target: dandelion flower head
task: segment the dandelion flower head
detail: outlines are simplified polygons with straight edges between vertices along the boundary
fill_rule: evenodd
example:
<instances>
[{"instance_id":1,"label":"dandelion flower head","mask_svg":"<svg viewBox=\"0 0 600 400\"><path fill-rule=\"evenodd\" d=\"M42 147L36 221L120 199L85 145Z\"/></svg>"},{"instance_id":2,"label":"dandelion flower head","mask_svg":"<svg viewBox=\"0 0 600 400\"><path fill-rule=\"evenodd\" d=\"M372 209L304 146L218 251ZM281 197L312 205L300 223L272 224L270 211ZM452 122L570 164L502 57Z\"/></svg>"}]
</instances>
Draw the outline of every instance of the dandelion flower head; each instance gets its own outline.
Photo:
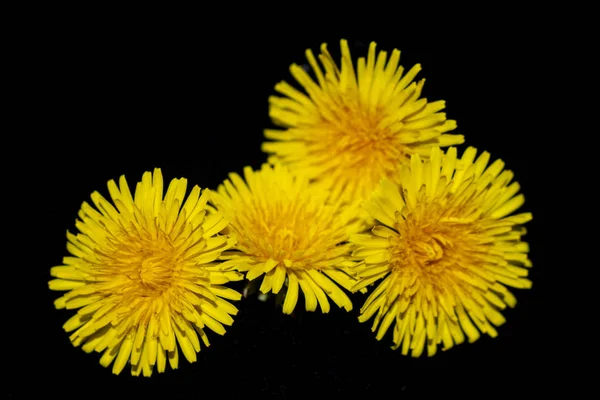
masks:
<instances>
[{"instance_id":1,"label":"dandelion flower head","mask_svg":"<svg viewBox=\"0 0 600 400\"><path fill-rule=\"evenodd\" d=\"M101 352L100 364L107 367L112 363L112 372L118 375L129 362L132 375L151 376L155 365L159 372L165 372L167 359L172 369L178 368L180 350L189 362L194 362L201 347L200 341L209 346L206 327L220 335L225 333L224 325L230 325L237 310L228 300L239 300L241 295L223 284L244 278L238 272L222 272L216 260L221 252L232 247L235 240L220 234L228 221L219 213L207 214L207 192L195 186L185 200L187 179L172 179L163 198L163 180L160 168L153 172L145 172L132 197L125 176L120 177L119 186L112 180L107 183L113 205L96 191L90 196L96 209L84 201L76 222L77 234L67 233L67 250L71 255L63 259L63 265L51 267L51 275L56 278L49 282L50 289L67 292L54 302L57 309L78 310L64 325L65 331L72 332L70 339L75 346L81 346L85 352Z\"/></svg>"},{"instance_id":2,"label":"dandelion flower head","mask_svg":"<svg viewBox=\"0 0 600 400\"><path fill-rule=\"evenodd\" d=\"M446 120L446 113L439 112L445 108L445 101L429 102L421 96L424 80L412 82L422 67L418 64L406 72L399 64L400 52L394 49L389 56L386 51L376 52L376 43L370 43L367 58L359 58L355 69L347 41L341 40L341 64L339 68L330 54L326 44L322 44L319 56L320 65L310 49L306 51L307 59L314 76L314 80L305 69L295 64L290 67L291 74L303 89L299 90L283 80L274 89L282 96L271 96L269 113L272 121L284 129L270 129L265 131L266 141L261 148L270 155L270 161L276 160L332 189L332 196L340 196L352 204L367 199L383 177L397 182L400 176L400 165L408 163L412 154L428 157L432 146L448 146L463 143L463 136L447 134L456 128L455 120Z\"/></svg>"},{"instance_id":3,"label":"dandelion flower head","mask_svg":"<svg viewBox=\"0 0 600 400\"><path fill-rule=\"evenodd\" d=\"M256 171L249 167L244 168L243 177L233 172L213 194L211 201L230 221L226 232L236 239L235 249L223 253L224 264L246 273L246 278L251 281L262 276L261 293L279 293L284 287L286 291L282 311L287 314L292 313L298 301L300 290L304 295L306 311L315 311L318 304L323 314L330 311L329 297L338 306L349 310L353 307L350 299L340 287L348 289L355 284L347 269L354 264L349 259L350 246L347 241L351 233L356 232L358 221L348 208L327 202L328 192L320 186L310 185L307 179L292 173L286 168L278 164L272 166L265 163L260 170Z\"/></svg>"},{"instance_id":4,"label":"dandelion flower head","mask_svg":"<svg viewBox=\"0 0 600 400\"><path fill-rule=\"evenodd\" d=\"M506 322L501 311L516 304L516 298L507 287L526 289L531 287L531 282L527 277L531 263L528 257L528 244L521 239L525 232L523 225L533 217L529 212L510 215L524 203L518 182L512 182L513 172L504 169L504 164L500 159L488 166L490 156L486 151L476 158L476 150L470 147L458 159L456 148L451 147L445 155L439 148L432 149L429 160L423 161L419 155L412 156L410 165L403 166L401 185L385 179L363 206L378 221L370 233L354 235L350 240L356 246L352 254L362 263L356 268L360 282L353 289L358 290L381 280L364 303L359 320L365 322L374 316L373 329L379 341L393 324L393 349L401 348L401 353L419 357L426 347L428 356L434 355L439 344L445 350L465 341L474 342L484 333L496 337L496 327Z\"/></svg>"}]
</instances>

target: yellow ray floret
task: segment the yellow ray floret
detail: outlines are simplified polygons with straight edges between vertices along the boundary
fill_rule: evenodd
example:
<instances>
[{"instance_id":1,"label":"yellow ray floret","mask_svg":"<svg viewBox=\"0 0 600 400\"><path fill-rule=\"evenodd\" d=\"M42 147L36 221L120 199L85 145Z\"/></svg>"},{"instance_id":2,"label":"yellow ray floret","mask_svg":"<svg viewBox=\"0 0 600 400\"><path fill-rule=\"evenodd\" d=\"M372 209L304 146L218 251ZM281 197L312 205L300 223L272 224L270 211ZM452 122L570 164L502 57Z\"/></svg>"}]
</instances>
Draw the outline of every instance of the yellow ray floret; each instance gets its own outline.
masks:
<instances>
[{"instance_id":1,"label":"yellow ray floret","mask_svg":"<svg viewBox=\"0 0 600 400\"><path fill-rule=\"evenodd\" d=\"M352 306L350 299L339 286L349 289L355 282L347 272L352 263L348 259L350 247L347 241L351 233L356 232L358 222L352 213L342 206L327 203L328 192L320 187L309 184L307 179L291 174L288 169L279 165L272 166L264 164L261 170L255 171L248 167L244 168L244 178L233 172L211 196L211 202L231 221L226 232L236 238L235 250L224 252L222 258L228 260L223 264L247 273L246 279L253 280L262 276L260 292L276 294L286 286L286 290L283 312L290 315L296 306L300 291L304 294L306 310L315 311L318 304L325 314L330 310L329 298L340 307L350 310Z\"/></svg>"},{"instance_id":2,"label":"yellow ray floret","mask_svg":"<svg viewBox=\"0 0 600 400\"><path fill-rule=\"evenodd\" d=\"M349 201L365 200L383 177L397 182L400 175L400 165L408 163L412 154L428 157L432 146L448 146L463 143L463 136L446 134L456 128L455 121L446 119L446 113L439 112L445 108L445 101L428 102L426 98L420 98L424 81L412 82L421 68L418 63L407 72L399 64L400 52L394 49L389 57L385 50L376 54L376 44L371 42L366 59L359 57L356 73L347 41L341 40L341 67L339 68L328 51L326 44L321 45L320 65L310 49L305 52L316 81L300 66L293 64L290 69L292 75L305 91L299 91L286 82L279 82L274 89L283 96L269 97L270 116L274 123L284 128L265 130L265 137L271 140L263 144L263 150L271 154L270 161L278 160L290 168L331 187L334 194L340 194Z\"/></svg>"},{"instance_id":3,"label":"yellow ray floret","mask_svg":"<svg viewBox=\"0 0 600 400\"><path fill-rule=\"evenodd\" d=\"M224 325L230 325L237 310L228 300L239 300L241 295L223 284L242 279L241 273L222 271L217 260L221 253L234 245L234 239L219 234L228 223L220 213L207 214L207 192L195 186L185 201L187 183L186 179L172 179L163 198L163 181L160 168L152 173L146 171L132 196L124 175L119 179L119 186L112 180L107 183L113 205L95 191L91 197L96 209L84 201L76 222L78 234L67 233L67 249L71 255L63 259L63 265L51 268L51 275L56 278L49 282L50 290L68 291L54 302L57 309L79 309L64 325L73 344L88 352L103 352L100 362L105 368L112 364L112 372L118 375L129 362L132 375L150 376L155 366L159 372L164 372L167 360L174 370L178 367L180 350L189 362L194 362L202 340L205 346L209 345L205 327L221 335L225 333Z\"/></svg>"},{"instance_id":4,"label":"yellow ray floret","mask_svg":"<svg viewBox=\"0 0 600 400\"><path fill-rule=\"evenodd\" d=\"M444 155L438 147L432 150L429 160L423 162L418 154L413 156L409 165L403 167L401 185L384 179L363 207L378 221L370 233L354 235L350 240L354 245L353 256L362 263L356 268L360 281L352 290L359 290L383 279L372 292L361 309L360 321L365 322L374 316L373 330L379 341L393 324L393 348L401 348L401 353L419 357L426 347L428 356L434 355L439 344L445 350L466 340L473 342L483 333L494 337L498 334L494 327L503 324L505 320L501 312L506 306L515 307L516 299L507 287L526 289L531 287L531 282L527 277L531 263L527 255L530 247L520 239L526 233L523 225L533 217L530 213L511 214L525 202L519 184L513 181L513 172L504 169L504 162L497 160L488 166L490 156L486 151L477 157L475 148L468 148L459 160L456 149L452 147Z\"/></svg>"}]
</instances>

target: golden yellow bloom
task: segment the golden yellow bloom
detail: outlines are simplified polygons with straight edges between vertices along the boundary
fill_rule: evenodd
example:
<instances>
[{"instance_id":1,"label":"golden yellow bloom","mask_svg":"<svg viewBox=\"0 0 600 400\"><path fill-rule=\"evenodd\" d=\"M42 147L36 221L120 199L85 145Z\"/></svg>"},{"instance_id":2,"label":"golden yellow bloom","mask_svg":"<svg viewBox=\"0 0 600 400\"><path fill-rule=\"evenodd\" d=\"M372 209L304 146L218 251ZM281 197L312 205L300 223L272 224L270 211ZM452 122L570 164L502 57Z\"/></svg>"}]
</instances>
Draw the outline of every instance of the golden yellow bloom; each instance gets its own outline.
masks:
<instances>
[{"instance_id":1,"label":"golden yellow bloom","mask_svg":"<svg viewBox=\"0 0 600 400\"><path fill-rule=\"evenodd\" d=\"M415 153L427 158L432 146L446 146L463 143L463 136L446 134L457 126L454 120L446 120L446 114L439 111L445 108L445 101L429 102L420 96L425 81L412 82L421 68L418 63L405 74L403 67L399 65L400 51L393 50L388 60L386 51L375 53L376 43L370 43L367 59L359 58L355 72L347 41L341 40L341 69L337 66L324 43L321 47L321 68L311 50L306 50L306 56L317 81L315 82L303 68L295 64L290 67L291 74L304 89L305 94L283 81L274 87L283 97L273 96L269 98L271 120L285 129L265 130L265 138L274 140L263 143L262 150L271 154L270 162L277 160L290 168L332 188L332 195L340 195L351 202L367 199L383 177L397 182L400 175L400 165L408 163L411 155Z\"/></svg>"},{"instance_id":2,"label":"golden yellow bloom","mask_svg":"<svg viewBox=\"0 0 600 400\"><path fill-rule=\"evenodd\" d=\"M287 290L282 312L289 314L294 310L301 288L305 298L306 310L315 311L318 303L323 313L328 313L330 306L327 295L340 307L351 310L352 304L349 298L337 284L349 290L355 281L347 274L347 268L354 264L348 259L350 249L347 241L356 224L351 213L342 207L327 203L328 192L317 186L310 185L307 179L291 174L288 169L279 165L271 166L265 164L260 171L254 171L249 167L244 168L244 179L234 173L211 195L211 202L231 221L226 232L237 239L235 250L224 252L222 258L228 260L223 264L245 272L248 281L264 275L260 289L262 293L278 293L287 281Z\"/></svg>"},{"instance_id":3,"label":"golden yellow bloom","mask_svg":"<svg viewBox=\"0 0 600 400\"><path fill-rule=\"evenodd\" d=\"M75 331L70 337L72 343L87 352L104 352L99 362L107 368L114 360L112 371L117 375L130 362L132 375L150 376L156 364L158 372L164 372L167 358L173 370L178 367L179 352L177 342L188 362L196 362L196 352L200 351L200 338L205 346L209 345L205 327L221 335L225 333L224 325L230 325L238 309L224 299L239 300L242 295L222 285L230 281L243 279L240 273L222 272L216 260L221 252L232 247L235 240L219 234L228 222L220 213L207 214L207 192L194 187L184 203L187 185L185 178L172 180L163 199L163 181L160 169L155 169L153 174L147 171L137 185L133 198L123 175L120 179L118 188L114 181L108 181L108 189L116 208L96 191L90 197L97 210L84 201L76 222L78 234L67 233L67 249L72 256L63 258L64 265L51 268L51 275L57 278L49 282L50 290L68 291L54 302L57 309L80 309L64 325L65 332Z\"/></svg>"},{"instance_id":4,"label":"golden yellow bloom","mask_svg":"<svg viewBox=\"0 0 600 400\"><path fill-rule=\"evenodd\" d=\"M494 337L498 334L495 328L506 321L500 311L507 306L514 307L517 300L506 287L531 288L531 281L526 278L531 263L527 256L529 246L520 239L526 232L522 225L532 219L530 212L509 216L524 203L518 182L511 183L513 172L504 169L504 163L498 159L488 167L489 155L486 151L475 160L476 150L469 147L459 160L453 147L444 155L439 148L433 148L429 161L422 161L419 155L412 156L410 166L403 166L401 185L384 180L363 207L378 221L371 234L357 234L350 239L356 246L353 255L363 262L357 269L361 281L353 290L364 288L380 279L385 278L370 295L361 309L360 322L366 321L376 314L372 331L376 330L379 341L393 323L393 349L400 347L403 355L411 351L413 357L420 357L426 345L428 356L434 355L440 342L445 350L464 341L466 335L469 342L476 341L482 332Z\"/></svg>"}]
</instances>

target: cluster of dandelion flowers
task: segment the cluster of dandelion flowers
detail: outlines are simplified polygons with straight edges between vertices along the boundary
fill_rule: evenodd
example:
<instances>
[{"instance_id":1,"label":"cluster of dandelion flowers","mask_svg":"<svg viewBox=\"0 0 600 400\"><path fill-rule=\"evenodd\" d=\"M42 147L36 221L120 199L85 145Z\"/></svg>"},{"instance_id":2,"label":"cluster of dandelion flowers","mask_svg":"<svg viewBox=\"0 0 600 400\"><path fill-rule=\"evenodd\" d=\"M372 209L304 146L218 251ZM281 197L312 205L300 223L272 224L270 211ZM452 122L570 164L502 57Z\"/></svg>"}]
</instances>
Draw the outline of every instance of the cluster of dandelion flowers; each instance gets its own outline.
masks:
<instances>
[{"instance_id":1,"label":"cluster of dandelion flowers","mask_svg":"<svg viewBox=\"0 0 600 400\"><path fill-rule=\"evenodd\" d=\"M242 279L242 275L233 271L221 271L216 260L223 251L233 247L234 240L220 233L228 222L220 213L207 213L207 191L195 186L185 200L187 181L183 179L172 179L163 198L163 181L160 169L155 169L154 173L146 172L137 186L133 198L123 175L118 185L112 180L107 183L114 206L96 191L91 198L97 210L84 201L76 222L78 234L67 233L69 256L63 259L64 265L51 268L51 275L56 278L48 282L51 290L68 291L54 302L57 309L79 309L64 325L65 331L72 332L70 339L75 346L81 345L85 352L103 352L99 362L106 367L113 363L112 372L118 375L129 362L132 375L150 376L155 366L164 373L167 360L174 370L179 366L179 348L188 362L194 362L202 340L205 346L209 345L205 327L219 334L225 334L224 325L230 325L237 310L228 300L240 300L241 294L224 286L227 282Z\"/></svg>"},{"instance_id":2,"label":"cluster of dandelion flowers","mask_svg":"<svg viewBox=\"0 0 600 400\"><path fill-rule=\"evenodd\" d=\"M261 293L279 293L282 288L286 289L282 312L289 314L295 309L301 290L304 295L306 311L315 311L318 304L323 313L330 312L329 296L337 306L350 310L353 304L342 288L350 289L355 282L348 272L349 268L355 264L349 260L350 249L348 241L349 235L357 230L359 223L351 209L339 205L327 203L328 192L320 186L310 184L306 178L293 174L286 168L278 164L272 166L265 163L260 170L256 171L249 167L244 168L244 178L233 172L216 191L211 193L211 203L231 221L226 232L236 239L235 249L225 251L220 259L227 260L222 264L246 273L246 278L251 281L262 276Z\"/></svg>"},{"instance_id":3,"label":"cluster of dandelion flowers","mask_svg":"<svg viewBox=\"0 0 600 400\"><path fill-rule=\"evenodd\" d=\"M308 62L316 78L316 83L303 68L295 64L290 67L291 74L303 88L305 92L296 89L286 82L279 82L274 89L283 96L271 96L269 113L272 121L283 129L265 130L266 138L272 140L263 143L262 150L270 154L269 162L277 160L290 168L330 187L334 196L340 195L354 205L368 197L383 177L397 182L400 175L400 165L408 163L412 154L428 157L432 146L447 146L461 144L464 140L462 135L446 134L456 128L456 121L446 119L444 101L427 102L426 98L419 98L425 81L412 82L421 67L417 64L406 73L399 64L400 52L394 49L388 59L385 50L376 54L376 43L370 43L367 59L359 58L355 72L347 41L341 40L341 67L339 68L328 51L326 44L322 44L319 57L322 69L310 49L305 52Z\"/></svg>"},{"instance_id":4,"label":"cluster of dandelion flowers","mask_svg":"<svg viewBox=\"0 0 600 400\"><path fill-rule=\"evenodd\" d=\"M364 303L359 320L364 323L375 315L373 328L379 341L393 323L393 349L400 347L403 355L421 356L426 346L428 356L434 355L440 343L445 350L466 340L472 342L480 338L480 332L494 337L498 334L495 328L506 321L500 311L507 306L515 307L516 299L506 286L522 289L531 288L531 282L527 277L531 263L527 255L529 246L520 239L525 233L524 224L533 218L530 213L511 214L524 203L518 182L512 182L513 172L504 169L504 163L498 160L488 166L490 155L485 152L476 158L476 149L468 148L459 160L453 146L445 155L439 148L433 149L428 161L422 161L419 155L412 156L410 165L403 167L401 185L384 179L364 207L378 222L370 233L353 235L350 241L356 245L353 254L361 263L357 268L360 281L353 290L364 288L383 278Z\"/></svg>"}]
</instances>

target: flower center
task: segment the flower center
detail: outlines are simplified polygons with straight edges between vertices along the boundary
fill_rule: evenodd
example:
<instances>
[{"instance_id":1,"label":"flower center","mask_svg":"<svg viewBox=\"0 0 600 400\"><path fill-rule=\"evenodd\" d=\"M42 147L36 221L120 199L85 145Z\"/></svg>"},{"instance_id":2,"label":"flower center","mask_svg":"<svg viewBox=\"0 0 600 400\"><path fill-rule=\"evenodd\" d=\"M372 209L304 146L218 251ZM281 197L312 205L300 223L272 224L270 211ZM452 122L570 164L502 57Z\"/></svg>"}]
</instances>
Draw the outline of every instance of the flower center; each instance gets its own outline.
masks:
<instances>
[{"instance_id":1,"label":"flower center","mask_svg":"<svg viewBox=\"0 0 600 400\"><path fill-rule=\"evenodd\" d=\"M405 155L405 146L398 141L398 135L393 133L393 129L381 126L381 121L386 117L380 110L369 114L362 105L355 104L357 95L346 95L343 99L343 104L337 104L332 111L333 117L323 119L320 127L315 130L315 139L311 144L311 153L327 165L333 162L330 171L323 171L334 180L338 180L351 187L350 195L363 199L367 198L379 182L382 177L393 179L397 173L398 163Z\"/></svg>"},{"instance_id":2,"label":"flower center","mask_svg":"<svg viewBox=\"0 0 600 400\"><path fill-rule=\"evenodd\" d=\"M158 248L159 249L153 249L148 252L150 254L143 254L140 256L141 260L139 267L139 277L141 285L154 291L161 291L170 285L171 279L173 275L173 267L177 264L170 252L166 252L162 249Z\"/></svg>"},{"instance_id":3,"label":"flower center","mask_svg":"<svg viewBox=\"0 0 600 400\"><path fill-rule=\"evenodd\" d=\"M400 147L395 144L389 129L380 129L379 124L383 117L378 113L369 116L362 107L354 106L342 106L335 121L324 121L324 128L331 132L330 141L328 151L334 150L343 167L354 169L377 166L381 163L380 156L388 156L388 152L400 153Z\"/></svg>"},{"instance_id":4,"label":"flower center","mask_svg":"<svg viewBox=\"0 0 600 400\"><path fill-rule=\"evenodd\" d=\"M326 207L319 211L310 209L315 207L297 201L275 202L269 206L257 205L258 213L238 214L235 221L231 226L236 231L238 240L238 247L243 251L265 261L271 259L284 264L286 260L293 262L293 268L309 268L312 261L326 256L326 250L336 244L335 242L341 240L338 232L331 229L333 216Z\"/></svg>"},{"instance_id":5,"label":"flower center","mask_svg":"<svg viewBox=\"0 0 600 400\"><path fill-rule=\"evenodd\" d=\"M422 273L439 273L448 266L448 262L452 257L453 250L447 238L442 238L441 232L427 232L427 230L418 230L414 231L402 232L400 237L396 238L397 243L392 253L395 265L409 265L411 269L415 269Z\"/></svg>"},{"instance_id":6,"label":"flower center","mask_svg":"<svg viewBox=\"0 0 600 400\"><path fill-rule=\"evenodd\" d=\"M111 243L111 250L104 254L99 254L99 259L103 272L112 276L122 276L129 280L135 287L135 291L144 296L158 296L171 287L175 273L181 269L183 262L177 254L177 250L173 245L170 238L165 233L158 231L153 235L147 232L140 232L133 230L122 233L118 239Z\"/></svg>"},{"instance_id":7,"label":"flower center","mask_svg":"<svg viewBox=\"0 0 600 400\"><path fill-rule=\"evenodd\" d=\"M478 242L479 236L475 225L471 222L462 221L456 218L433 218L434 216L424 215L420 217L411 214L404 220L399 222L396 227L400 235L393 239L392 262L394 269L402 273L416 274L421 277L434 279L444 272L448 272L454 269L461 269L465 261L473 262L477 254L482 251L481 246Z\"/></svg>"}]
</instances>

